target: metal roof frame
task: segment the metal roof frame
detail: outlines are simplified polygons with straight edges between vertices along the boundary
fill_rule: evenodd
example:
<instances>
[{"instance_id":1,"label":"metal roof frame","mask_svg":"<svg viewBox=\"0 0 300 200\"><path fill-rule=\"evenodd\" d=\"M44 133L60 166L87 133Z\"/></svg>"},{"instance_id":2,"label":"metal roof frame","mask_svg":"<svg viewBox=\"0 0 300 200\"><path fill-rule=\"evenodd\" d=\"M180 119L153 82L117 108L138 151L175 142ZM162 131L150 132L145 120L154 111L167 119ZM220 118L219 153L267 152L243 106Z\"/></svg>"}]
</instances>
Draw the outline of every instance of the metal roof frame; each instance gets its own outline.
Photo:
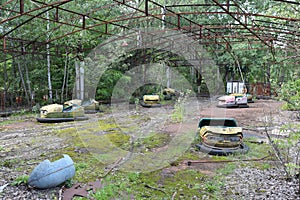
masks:
<instances>
[{"instance_id":1,"label":"metal roof frame","mask_svg":"<svg viewBox=\"0 0 300 200\"><path fill-rule=\"evenodd\" d=\"M201 44L208 45L223 44L225 49L229 49L230 45L240 42L247 42L251 45L261 43L262 47L271 51L283 44L283 48L287 51L296 53L299 47L300 33L300 18L293 18L273 15L273 16L262 13L250 13L245 11L239 1L233 0L226 0L226 3L222 3L218 0L213 0L209 3L203 4L177 4L163 5L154 0L143 0L143 7L137 6L133 6L131 0L111 0L111 4L101 5L97 8L92 8L87 12L80 12L67 7L66 5L75 4L76 0L58 0L51 3L46 3L41 0L30 0L35 4L35 8L25 8L25 0L10 0L0 5L0 12L9 14L2 17L2 21L0 21L0 28L6 25L10 26L10 30L2 30L0 37L0 51L18 56L26 54L46 54L45 45L50 43L55 50L52 55L61 55L59 41L67 37L85 30L93 31L97 37L114 35L125 29L134 29L143 23L147 23L152 21L159 22L163 22L171 29L180 30L187 33ZM55 25L49 31L54 32L64 25L70 27L70 31L56 35L48 40L44 39L45 32L33 38L29 35L25 35L21 37L17 37L15 33L22 27L27 25L34 20L40 20L53 23ZM189 18L198 15L212 16L217 15L230 16L234 23L230 24L202 24ZM100 18L94 14L96 13L117 6L124 9L129 9L133 11L126 15L122 14L117 19L106 19ZM294 1L276 0L272 1L282 4L286 4L299 5L300 3ZM192 11L188 12L185 10L179 11L183 8L202 8L197 11ZM66 21L61 16L62 13L68 14L73 17ZM48 18L43 15L49 11L56 13ZM69 46L70 51L79 51L75 47ZM11 46L8 41L17 43L19 46ZM201 11L212 7L216 9L213 11ZM172 18L173 21L163 20L163 15L168 18ZM9 8L13 3L17 9ZM80 49L80 51L87 51L90 49ZM160 12L162 8L166 13Z\"/></svg>"}]
</instances>

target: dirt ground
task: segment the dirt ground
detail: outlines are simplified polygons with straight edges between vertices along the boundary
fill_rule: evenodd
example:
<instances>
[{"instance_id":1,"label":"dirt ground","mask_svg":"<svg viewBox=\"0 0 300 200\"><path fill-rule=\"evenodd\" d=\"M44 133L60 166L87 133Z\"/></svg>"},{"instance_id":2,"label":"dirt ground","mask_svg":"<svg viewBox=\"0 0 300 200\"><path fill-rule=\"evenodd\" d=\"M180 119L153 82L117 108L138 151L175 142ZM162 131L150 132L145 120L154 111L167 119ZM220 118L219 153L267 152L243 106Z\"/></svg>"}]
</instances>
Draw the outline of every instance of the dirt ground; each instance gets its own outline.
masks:
<instances>
[{"instance_id":1,"label":"dirt ground","mask_svg":"<svg viewBox=\"0 0 300 200\"><path fill-rule=\"evenodd\" d=\"M54 151L56 152L63 149L68 145L61 138L53 136L53 131L59 130L72 127L72 123L64 123L57 125L42 124L37 122L34 117L20 118L9 117L1 119L4 122L10 120L16 121L0 126L0 157L1 161L0 170L0 198L5 199L34 199L39 196L47 199L51 199L59 192L60 188L39 191L23 186L16 187L9 185L18 177L25 174L29 174L31 169L45 158L49 158L57 156L50 153ZM254 103L249 104L249 108L237 108L231 109L217 108L215 102L204 100L198 100L198 109L194 108L194 112L191 112L188 117L193 120L188 121L187 125L191 125L191 128L196 130L198 120L203 117L226 117L235 118L239 125L243 127L247 134L259 135L263 135L264 128L267 124L271 130L277 128L291 120L290 118L291 112L281 110L282 103L274 100L258 100ZM214 168L214 164L210 164L203 167L202 171L209 175ZM177 129L175 125L164 128L164 131L171 132ZM178 170L178 167L165 168L166 173L170 170ZM141 108L139 112L149 112L145 109Z\"/></svg>"}]
</instances>

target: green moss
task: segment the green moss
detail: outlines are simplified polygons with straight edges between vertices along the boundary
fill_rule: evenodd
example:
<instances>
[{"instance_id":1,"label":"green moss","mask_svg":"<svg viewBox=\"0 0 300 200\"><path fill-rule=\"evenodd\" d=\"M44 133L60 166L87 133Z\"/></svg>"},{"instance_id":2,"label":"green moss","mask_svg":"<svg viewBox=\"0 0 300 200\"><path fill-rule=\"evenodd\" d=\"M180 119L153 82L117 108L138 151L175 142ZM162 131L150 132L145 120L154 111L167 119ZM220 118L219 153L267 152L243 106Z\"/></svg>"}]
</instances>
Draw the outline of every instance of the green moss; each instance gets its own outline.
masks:
<instances>
[{"instance_id":1,"label":"green moss","mask_svg":"<svg viewBox=\"0 0 300 200\"><path fill-rule=\"evenodd\" d=\"M134 142L133 146L136 147L144 147L145 149L149 149L158 148L164 146L169 143L170 140L172 139L169 134L165 133L149 133L150 136L148 137L139 138L135 141Z\"/></svg>"},{"instance_id":2,"label":"green moss","mask_svg":"<svg viewBox=\"0 0 300 200\"><path fill-rule=\"evenodd\" d=\"M126 134L120 133L112 133L105 135L109 140L111 142L116 146L123 149L128 150L129 150L129 144L130 136Z\"/></svg>"},{"instance_id":3,"label":"green moss","mask_svg":"<svg viewBox=\"0 0 300 200\"><path fill-rule=\"evenodd\" d=\"M114 121L103 120L99 120L98 122L99 126L99 128L103 131L107 132L108 131L115 131L120 128L119 127Z\"/></svg>"},{"instance_id":4,"label":"green moss","mask_svg":"<svg viewBox=\"0 0 300 200\"><path fill-rule=\"evenodd\" d=\"M15 123L21 122L24 120L17 120L11 119L13 120L5 120L0 122L0 126L3 126ZM2 131L1 129L4 129L5 131L5 127L1 127L0 129Z\"/></svg>"},{"instance_id":5,"label":"green moss","mask_svg":"<svg viewBox=\"0 0 300 200\"><path fill-rule=\"evenodd\" d=\"M171 165L176 166L180 163L184 161L188 161L199 160L200 158L199 156L199 152L192 151L188 151L186 152L180 156L177 160L172 163L171 164Z\"/></svg>"},{"instance_id":6,"label":"green moss","mask_svg":"<svg viewBox=\"0 0 300 200\"><path fill-rule=\"evenodd\" d=\"M191 199L196 197L201 199L204 194L203 191L205 191L205 184L209 179L207 176L198 171L189 169L185 169L187 170L182 170L177 172L172 176L168 177L163 180L161 180L164 186L164 190L168 193L168 196L173 196L176 192L176 199Z\"/></svg>"}]
</instances>

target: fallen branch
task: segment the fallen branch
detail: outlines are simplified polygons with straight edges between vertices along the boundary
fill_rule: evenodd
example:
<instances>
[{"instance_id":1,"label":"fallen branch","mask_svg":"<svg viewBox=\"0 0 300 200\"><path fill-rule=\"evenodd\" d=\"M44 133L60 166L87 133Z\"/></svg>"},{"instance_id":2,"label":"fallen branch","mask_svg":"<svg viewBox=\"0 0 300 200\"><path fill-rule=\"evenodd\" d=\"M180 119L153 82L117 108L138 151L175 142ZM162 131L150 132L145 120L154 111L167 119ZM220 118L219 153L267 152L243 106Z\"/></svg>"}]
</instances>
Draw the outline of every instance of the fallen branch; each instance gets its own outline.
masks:
<instances>
[{"instance_id":1,"label":"fallen branch","mask_svg":"<svg viewBox=\"0 0 300 200\"><path fill-rule=\"evenodd\" d=\"M116 168L122 159L123 158L118 158L120 159L116 160L106 173L102 176L99 178L104 178L115 168Z\"/></svg>"},{"instance_id":2,"label":"fallen branch","mask_svg":"<svg viewBox=\"0 0 300 200\"><path fill-rule=\"evenodd\" d=\"M161 190L163 189L156 188L147 184L145 184L145 187L155 190L159 191L165 194L166 194L165 191Z\"/></svg>"},{"instance_id":3,"label":"fallen branch","mask_svg":"<svg viewBox=\"0 0 300 200\"><path fill-rule=\"evenodd\" d=\"M201 160L189 161L188 160L186 164L190 166L191 164L196 163L224 163L235 162L239 162L243 161L241 162L257 161L261 161L271 156L269 155L266 156L261 158L252 159L248 159L232 160Z\"/></svg>"},{"instance_id":4,"label":"fallen branch","mask_svg":"<svg viewBox=\"0 0 300 200\"><path fill-rule=\"evenodd\" d=\"M265 131L270 144L271 144L273 150L275 154L275 155L281 164L287 176L287 178L290 178L291 176L289 172L288 173L287 168L284 161L282 160L281 156L280 151L274 143L274 142L271 138L267 130L267 128Z\"/></svg>"}]
</instances>

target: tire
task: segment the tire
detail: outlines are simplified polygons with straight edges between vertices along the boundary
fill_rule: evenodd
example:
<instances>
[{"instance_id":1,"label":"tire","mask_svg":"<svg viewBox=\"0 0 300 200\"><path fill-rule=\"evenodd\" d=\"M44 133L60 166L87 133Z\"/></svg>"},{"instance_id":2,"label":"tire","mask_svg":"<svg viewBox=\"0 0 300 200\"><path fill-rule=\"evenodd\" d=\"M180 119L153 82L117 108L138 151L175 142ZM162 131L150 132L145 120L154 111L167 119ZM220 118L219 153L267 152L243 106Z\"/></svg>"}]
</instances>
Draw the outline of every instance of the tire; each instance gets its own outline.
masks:
<instances>
[{"instance_id":1,"label":"tire","mask_svg":"<svg viewBox=\"0 0 300 200\"><path fill-rule=\"evenodd\" d=\"M236 104L232 105L228 105L224 104L222 105L217 105L217 107L222 108L238 108L238 105Z\"/></svg>"},{"instance_id":2,"label":"tire","mask_svg":"<svg viewBox=\"0 0 300 200\"><path fill-rule=\"evenodd\" d=\"M232 154L244 154L248 152L249 151L249 147L245 144L243 143L239 146L241 147L236 149L222 148L212 148L205 145L201 143L197 144L196 143L196 147L201 151L210 155L225 156Z\"/></svg>"},{"instance_id":3,"label":"tire","mask_svg":"<svg viewBox=\"0 0 300 200\"><path fill-rule=\"evenodd\" d=\"M245 104L241 104L237 106L240 108L249 108L249 105Z\"/></svg>"},{"instance_id":4,"label":"tire","mask_svg":"<svg viewBox=\"0 0 300 200\"><path fill-rule=\"evenodd\" d=\"M141 106L149 108L154 107L161 107L161 104L146 104L143 102L139 103L141 104Z\"/></svg>"},{"instance_id":5,"label":"tire","mask_svg":"<svg viewBox=\"0 0 300 200\"><path fill-rule=\"evenodd\" d=\"M59 123L64 122L77 121L81 121L86 120L89 118L87 117L77 117L75 118L36 118L38 122L43 123Z\"/></svg>"}]
</instances>

